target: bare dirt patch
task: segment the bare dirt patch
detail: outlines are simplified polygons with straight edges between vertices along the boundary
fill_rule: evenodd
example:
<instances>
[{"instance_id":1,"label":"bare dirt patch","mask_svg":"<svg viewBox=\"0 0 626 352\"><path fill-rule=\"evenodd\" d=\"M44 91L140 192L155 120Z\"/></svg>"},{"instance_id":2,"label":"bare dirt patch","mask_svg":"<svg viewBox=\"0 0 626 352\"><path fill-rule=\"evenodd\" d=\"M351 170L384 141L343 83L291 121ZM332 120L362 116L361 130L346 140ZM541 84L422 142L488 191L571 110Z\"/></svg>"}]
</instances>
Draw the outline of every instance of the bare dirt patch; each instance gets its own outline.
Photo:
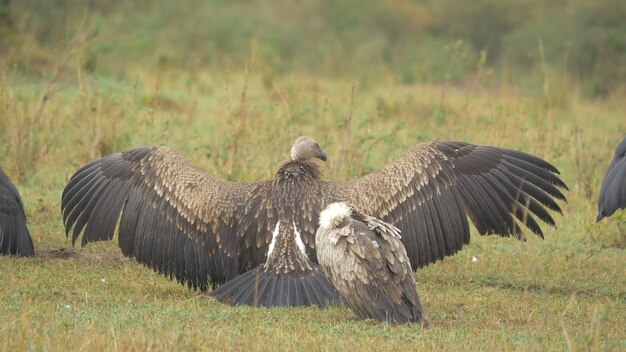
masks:
<instances>
[{"instance_id":1,"label":"bare dirt patch","mask_svg":"<svg viewBox=\"0 0 626 352\"><path fill-rule=\"evenodd\" d=\"M40 249L36 251L36 256L47 259L81 260L110 262L115 263L120 263L132 260L118 253L94 252L84 249L62 248L58 249Z\"/></svg>"}]
</instances>

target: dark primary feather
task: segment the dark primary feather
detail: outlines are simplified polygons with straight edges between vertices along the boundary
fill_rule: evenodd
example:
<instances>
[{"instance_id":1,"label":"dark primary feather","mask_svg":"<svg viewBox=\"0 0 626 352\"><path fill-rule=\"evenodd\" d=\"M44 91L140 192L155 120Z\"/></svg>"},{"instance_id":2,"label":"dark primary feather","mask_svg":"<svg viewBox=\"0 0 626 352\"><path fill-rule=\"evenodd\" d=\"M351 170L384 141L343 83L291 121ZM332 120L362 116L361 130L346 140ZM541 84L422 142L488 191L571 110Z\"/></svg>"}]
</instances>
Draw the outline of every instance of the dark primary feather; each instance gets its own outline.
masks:
<instances>
[{"instance_id":1,"label":"dark primary feather","mask_svg":"<svg viewBox=\"0 0 626 352\"><path fill-rule=\"evenodd\" d=\"M34 248L32 240L26 224L26 217L22 201L18 191L16 187L0 167L0 254L7 254L21 256L34 256Z\"/></svg>"},{"instance_id":2,"label":"dark primary feather","mask_svg":"<svg viewBox=\"0 0 626 352\"><path fill-rule=\"evenodd\" d=\"M457 252L464 244L469 243L469 226L466 216L470 217L480 234L494 234L525 239L521 224L543 238L543 233L535 217L554 227L556 223L545 208L561 213L561 209L553 199L566 200L559 188L567 189L566 185L558 176L558 170L547 162L534 156L516 151L486 146L479 146L461 142L430 142L413 146L379 170L355 180L339 183L328 183L324 195L327 202L344 201L351 203L366 213L395 225L401 230L403 241L414 269L444 258Z\"/></svg>"},{"instance_id":3,"label":"dark primary feather","mask_svg":"<svg viewBox=\"0 0 626 352\"><path fill-rule=\"evenodd\" d=\"M598 215L596 220L599 221L606 217L610 217L616 210L626 208L626 137L625 137L618 146L613 159L604 177L601 188L598 204Z\"/></svg>"}]
</instances>

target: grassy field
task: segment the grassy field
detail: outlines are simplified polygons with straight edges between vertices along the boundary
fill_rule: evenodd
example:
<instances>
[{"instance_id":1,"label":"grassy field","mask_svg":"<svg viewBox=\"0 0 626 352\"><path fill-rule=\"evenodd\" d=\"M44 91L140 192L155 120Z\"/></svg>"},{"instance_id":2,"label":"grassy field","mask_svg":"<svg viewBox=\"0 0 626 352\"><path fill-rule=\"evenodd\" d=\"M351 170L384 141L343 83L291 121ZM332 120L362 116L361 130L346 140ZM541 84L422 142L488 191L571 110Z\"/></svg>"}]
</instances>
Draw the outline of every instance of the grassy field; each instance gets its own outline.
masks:
<instances>
[{"instance_id":1,"label":"grassy field","mask_svg":"<svg viewBox=\"0 0 626 352\"><path fill-rule=\"evenodd\" d=\"M625 93L618 92L601 101L582 99L575 85L546 75L543 89L529 92L512 87L484 88L478 80L460 86L432 85L399 85L386 82L355 82L294 75L270 80L255 70L252 59L246 67L222 71L176 72L147 67L135 71L130 79L92 76L85 74L72 57L43 78L35 79L10 66L3 69L0 93L0 164L17 182L23 196L38 257L25 259L0 257L0 350L9 350L425 350L626 350L626 234L618 216L594 225L598 190L614 149L626 130ZM60 195L71 174L88 161L107 154L144 145L169 145L181 151L191 163L216 176L233 180L259 180L271 176L297 136L305 134L315 137L329 153L329 162L322 167L327 178L338 180L359 176L378 168L413 143L437 139L466 141L522 150L542 157L558 166L569 189L562 217L555 213L558 229L545 228L545 241L530 235L528 242L472 235L472 243L455 256L416 272L416 279L430 327L392 326L373 321L356 321L347 308L268 309L226 306L203 294L185 288L124 257L114 241L75 249L64 235L60 211Z\"/></svg>"}]
</instances>

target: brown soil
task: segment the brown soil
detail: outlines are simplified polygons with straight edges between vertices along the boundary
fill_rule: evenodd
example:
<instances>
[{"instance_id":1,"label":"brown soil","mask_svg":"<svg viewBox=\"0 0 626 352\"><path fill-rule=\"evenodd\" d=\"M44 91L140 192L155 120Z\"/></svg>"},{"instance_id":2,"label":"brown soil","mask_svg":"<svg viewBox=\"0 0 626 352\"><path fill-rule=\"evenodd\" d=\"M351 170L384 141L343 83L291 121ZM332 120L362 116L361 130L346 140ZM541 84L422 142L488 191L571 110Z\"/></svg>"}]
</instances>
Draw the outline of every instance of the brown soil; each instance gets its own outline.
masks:
<instances>
[{"instance_id":1,"label":"brown soil","mask_svg":"<svg viewBox=\"0 0 626 352\"><path fill-rule=\"evenodd\" d=\"M36 256L47 259L59 259L74 260L79 259L93 261L100 261L119 262L130 261L131 259L123 256L122 254L116 253L98 252L94 252L82 249L66 248L62 248L58 249L40 249L36 250Z\"/></svg>"}]
</instances>

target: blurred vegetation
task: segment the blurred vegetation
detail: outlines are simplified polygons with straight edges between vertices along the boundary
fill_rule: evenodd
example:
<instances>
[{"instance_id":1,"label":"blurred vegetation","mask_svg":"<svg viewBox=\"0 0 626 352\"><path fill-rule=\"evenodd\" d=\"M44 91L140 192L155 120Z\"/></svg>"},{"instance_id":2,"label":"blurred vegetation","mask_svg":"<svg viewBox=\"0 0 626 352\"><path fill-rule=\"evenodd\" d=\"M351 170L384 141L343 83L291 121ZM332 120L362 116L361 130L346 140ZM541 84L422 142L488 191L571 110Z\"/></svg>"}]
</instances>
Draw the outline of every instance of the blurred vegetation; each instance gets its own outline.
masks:
<instances>
[{"instance_id":1,"label":"blurred vegetation","mask_svg":"<svg viewBox=\"0 0 626 352\"><path fill-rule=\"evenodd\" d=\"M11 57L12 63L34 69L50 58L49 51L64 50L62 44L79 33L90 40L83 63L90 73L132 79L137 65L166 69L202 70L208 68L228 69L242 66L252 49L256 51L258 68L268 83L278 76L299 72L333 77L339 75L366 82L385 80L407 84L429 82L475 83L478 76L482 84L515 83L529 90L541 88L547 76L558 76L568 86L577 83L585 95L592 97L606 96L622 86L626 79L626 3L620 0L569 0L561 1L537 0L520 1L508 0L342 0L299 1L289 0L240 0L236 1L196 0L176 2L166 0L104 1L82 0L0 0L0 55Z\"/></svg>"}]
</instances>

